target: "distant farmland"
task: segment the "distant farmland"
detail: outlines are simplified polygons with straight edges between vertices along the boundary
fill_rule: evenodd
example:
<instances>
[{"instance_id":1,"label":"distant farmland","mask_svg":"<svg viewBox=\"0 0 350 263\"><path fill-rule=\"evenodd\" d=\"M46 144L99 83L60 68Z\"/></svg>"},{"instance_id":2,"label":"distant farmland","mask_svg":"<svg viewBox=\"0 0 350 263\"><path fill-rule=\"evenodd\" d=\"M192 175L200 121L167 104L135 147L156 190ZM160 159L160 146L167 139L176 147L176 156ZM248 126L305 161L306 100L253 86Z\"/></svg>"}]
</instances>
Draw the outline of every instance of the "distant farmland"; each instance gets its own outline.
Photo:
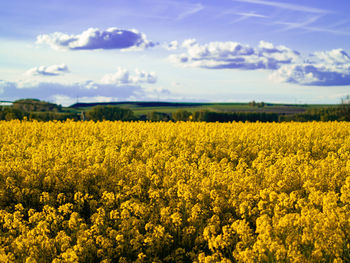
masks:
<instances>
[{"instance_id":1,"label":"distant farmland","mask_svg":"<svg viewBox=\"0 0 350 263\"><path fill-rule=\"evenodd\" d=\"M191 102L187 103L171 102L147 102L143 101L133 102L125 101L127 102L111 102L89 103L77 103L68 107L77 110L87 110L95 106L116 106L132 110L137 115L146 114L153 111L156 111L168 113L172 113L180 109L189 111L190 112L201 110L206 110L218 112L259 112L285 114L287 115L292 114L302 113L310 109L316 109L333 105L323 105L319 104L315 105L307 104L285 104L265 103L260 107L258 102L254 107L251 103L195 103Z\"/></svg>"}]
</instances>

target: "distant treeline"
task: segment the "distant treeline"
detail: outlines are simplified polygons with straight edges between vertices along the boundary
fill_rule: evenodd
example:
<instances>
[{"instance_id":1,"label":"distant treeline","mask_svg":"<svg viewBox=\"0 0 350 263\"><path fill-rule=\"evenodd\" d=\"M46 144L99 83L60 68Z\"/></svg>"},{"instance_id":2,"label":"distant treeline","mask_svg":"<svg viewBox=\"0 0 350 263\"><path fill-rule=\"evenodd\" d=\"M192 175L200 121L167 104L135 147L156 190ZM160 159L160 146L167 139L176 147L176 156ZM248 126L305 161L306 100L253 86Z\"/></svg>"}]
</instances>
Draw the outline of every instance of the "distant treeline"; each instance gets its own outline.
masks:
<instances>
[{"instance_id":1,"label":"distant treeline","mask_svg":"<svg viewBox=\"0 0 350 263\"><path fill-rule=\"evenodd\" d=\"M12 106L4 106L0 107L0 120L8 120L17 119L21 120L25 118L27 119L43 121L57 120L62 121L69 119L80 120L80 116L78 116L75 112L71 112L63 111L61 105L56 104L38 100L36 99L21 99L23 100L18 100L13 103Z\"/></svg>"},{"instance_id":2,"label":"distant treeline","mask_svg":"<svg viewBox=\"0 0 350 263\"><path fill-rule=\"evenodd\" d=\"M87 120L100 121L107 120L136 121L140 120L145 121L190 121L213 122L222 122L243 121L254 122L258 121L263 122L272 122L295 121L303 122L308 121L350 121L350 104L346 103L336 106L309 110L303 113L286 115L279 113L253 112L217 112L206 110L199 110L191 112L183 109L180 109L172 113L153 111L141 116L136 116L132 110L109 105L101 105L95 106L83 112L79 112L75 109L64 109L59 105L32 99L27 99L14 102L12 106L6 106L0 107L0 120L25 119L43 121L50 121L54 120L63 121L68 119L77 120Z\"/></svg>"},{"instance_id":3,"label":"distant treeline","mask_svg":"<svg viewBox=\"0 0 350 263\"><path fill-rule=\"evenodd\" d=\"M311 109L303 113L296 114L292 115L283 115L279 117L279 122L286 121L296 121L300 122L315 121L350 121L350 104L342 104L336 107L326 107L318 109Z\"/></svg>"},{"instance_id":4,"label":"distant treeline","mask_svg":"<svg viewBox=\"0 0 350 263\"><path fill-rule=\"evenodd\" d=\"M74 104L69 107L72 108L83 108L87 107L104 106L119 106L131 104L138 107L193 107L204 106L208 105L208 103L192 102L194 103L188 102L162 102L142 101L129 102L127 101L124 101L120 102L105 102L87 103L79 102Z\"/></svg>"},{"instance_id":5,"label":"distant treeline","mask_svg":"<svg viewBox=\"0 0 350 263\"><path fill-rule=\"evenodd\" d=\"M17 119L21 120L25 119L29 120L48 121L58 120L59 121L64 121L68 119L76 120L80 120L81 119L79 115L75 113L67 112L28 112L14 108L11 106L2 106L4 107L0 107L0 120L10 120Z\"/></svg>"}]
</instances>

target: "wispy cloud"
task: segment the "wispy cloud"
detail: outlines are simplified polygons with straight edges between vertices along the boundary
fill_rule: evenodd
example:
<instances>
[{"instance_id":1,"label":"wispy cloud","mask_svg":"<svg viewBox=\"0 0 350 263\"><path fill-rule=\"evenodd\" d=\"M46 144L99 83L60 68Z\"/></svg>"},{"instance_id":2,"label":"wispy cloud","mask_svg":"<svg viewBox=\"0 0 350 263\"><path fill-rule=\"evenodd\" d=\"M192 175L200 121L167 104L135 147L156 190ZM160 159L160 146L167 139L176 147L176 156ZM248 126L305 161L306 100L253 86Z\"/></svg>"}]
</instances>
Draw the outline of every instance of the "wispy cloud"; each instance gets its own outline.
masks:
<instances>
[{"instance_id":1,"label":"wispy cloud","mask_svg":"<svg viewBox=\"0 0 350 263\"><path fill-rule=\"evenodd\" d=\"M282 32L289 31L289 30L301 28L304 29L318 20L319 20L320 16L313 16L303 21L297 22L284 22L278 21L274 23L277 24L284 25L285 27L279 30L274 31L277 32Z\"/></svg>"},{"instance_id":2,"label":"wispy cloud","mask_svg":"<svg viewBox=\"0 0 350 263\"><path fill-rule=\"evenodd\" d=\"M204 8L205 7L201 4L200 3L196 4L192 6L191 6L186 10L179 14L177 18L178 19L180 20L185 18L191 15L193 15L203 10Z\"/></svg>"},{"instance_id":3,"label":"wispy cloud","mask_svg":"<svg viewBox=\"0 0 350 263\"><path fill-rule=\"evenodd\" d=\"M292 4L288 3L276 2L264 0L232 0L232 1L248 3L261 5L270 6L278 8L291 10L296 11L306 12L313 13L323 14L327 13L331 13L331 11L318 8L311 7L302 5Z\"/></svg>"},{"instance_id":4,"label":"wispy cloud","mask_svg":"<svg viewBox=\"0 0 350 263\"><path fill-rule=\"evenodd\" d=\"M152 12L154 12L159 16L164 16L165 13L169 19L181 20L189 17L198 13L204 9L205 9L205 6L201 3L200 2L196 3L192 3L184 1L172 0L150 0L148 1L152 10Z\"/></svg>"},{"instance_id":5,"label":"wispy cloud","mask_svg":"<svg viewBox=\"0 0 350 263\"><path fill-rule=\"evenodd\" d=\"M243 13L238 12L236 13L235 14L246 17L251 17L262 18L266 18L269 17L261 14L258 14L253 12L247 13L241 12Z\"/></svg>"},{"instance_id":6,"label":"wispy cloud","mask_svg":"<svg viewBox=\"0 0 350 263\"><path fill-rule=\"evenodd\" d=\"M229 14L240 16L238 18L230 22L229 24L232 24L240 22L247 20L251 18L262 18L264 19L269 17L261 14L259 14L252 12L248 13L244 12L226 11L226 12L222 13L226 15Z\"/></svg>"},{"instance_id":7,"label":"wispy cloud","mask_svg":"<svg viewBox=\"0 0 350 263\"><path fill-rule=\"evenodd\" d=\"M333 28L337 25L332 25L325 27L324 27L317 25L311 25L318 20L318 17L314 17L302 22L289 22L279 21L273 22L273 24L277 24L287 26L279 30L274 31L277 32L283 32L295 29L302 29L311 32L318 32L331 33L329 34L348 36L350 35L350 31L348 30L337 29Z\"/></svg>"},{"instance_id":8,"label":"wispy cloud","mask_svg":"<svg viewBox=\"0 0 350 263\"><path fill-rule=\"evenodd\" d=\"M229 24L233 24L248 20L250 17L246 16L242 16L238 17L238 18L233 20L228 23Z\"/></svg>"},{"instance_id":9,"label":"wispy cloud","mask_svg":"<svg viewBox=\"0 0 350 263\"><path fill-rule=\"evenodd\" d=\"M232 15L241 17L239 19L245 18L243 19L254 18L267 18L271 17L269 16L255 12L256 11L249 11L249 12L237 10L238 9L227 9L223 11L217 14L216 14L215 18L221 18L224 16L230 16Z\"/></svg>"}]
</instances>

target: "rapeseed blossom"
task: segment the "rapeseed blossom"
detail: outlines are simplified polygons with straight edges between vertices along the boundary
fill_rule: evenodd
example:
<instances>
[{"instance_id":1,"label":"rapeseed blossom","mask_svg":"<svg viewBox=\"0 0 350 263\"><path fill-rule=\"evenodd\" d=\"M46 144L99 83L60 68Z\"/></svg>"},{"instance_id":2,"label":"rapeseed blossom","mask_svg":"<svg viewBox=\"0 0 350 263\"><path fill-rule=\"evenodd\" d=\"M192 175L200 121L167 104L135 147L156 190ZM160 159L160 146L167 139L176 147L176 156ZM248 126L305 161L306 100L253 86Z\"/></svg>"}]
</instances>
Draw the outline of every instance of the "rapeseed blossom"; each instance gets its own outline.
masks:
<instances>
[{"instance_id":1,"label":"rapeseed blossom","mask_svg":"<svg viewBox=\"0 0 350 263\"><path fill-rule=\"evenodd\" d=\"M174 123L126 122L58 122L10 121L0 123L0 262L240 262L350 262L350 124L345 122L309 123L206 123L180 122Z\"/></svg>"}]
</instances>

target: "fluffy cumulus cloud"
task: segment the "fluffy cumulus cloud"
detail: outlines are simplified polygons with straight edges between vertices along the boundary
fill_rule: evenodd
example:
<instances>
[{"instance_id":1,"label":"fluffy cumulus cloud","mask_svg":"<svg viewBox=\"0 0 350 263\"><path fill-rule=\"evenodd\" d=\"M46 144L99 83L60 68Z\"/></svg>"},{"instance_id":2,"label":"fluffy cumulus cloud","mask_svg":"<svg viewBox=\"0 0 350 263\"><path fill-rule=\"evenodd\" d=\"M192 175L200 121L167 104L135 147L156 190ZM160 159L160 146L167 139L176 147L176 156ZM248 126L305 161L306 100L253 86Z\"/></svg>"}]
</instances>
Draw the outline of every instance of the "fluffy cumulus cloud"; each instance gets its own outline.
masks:
<instances>
[{"instance_id":1,"label":"fluffy cumulus cloud","mask_svg":"<svg viewBox=\"0 0 350 263\"><path fill-rule=\"evenodd\" d=\"M106 74L106 75L102 77L101 82L105 84L118 84L116 85L125 84L137 84L146 83L151 84L156 83L157 79L157 77L155 73L154 72L150 72L150 73L136 69L134 72L130 72L130 71L123 68L118 68L116 72L110 74Z\"/></svg>"},{"instance_id":2,"label":"fluffy cumulus cloud","mask_svg":"<svg viewBox=\"0 0 350 263\"><path fill-rule=\"evenodd\" d=\"M200 44L194 39L188 39L177 45L177 52L169 56L171 62L185 66L212 69L230 69L253 70L263 69L272 71L269 77L273 81L291 83L300 85L321 86L329 86L350 85L350 56L342 49L337 49L329 51L317 52L305 57L298 52L282 45L275 45L269 42L261 41L257 47L253 47L239 43L230 41L224 42L212 42L205 44Z\"/></svg>"},{"instance_id":3,"label":"fluffy cumulus cloud","mask_svg":"<svg viewBox=\"0 0 350 263\"><path fill-rule=\"evenodd\" d=\"M335 86L350 85L350 57L343 49L336 49L326 52L316 52L304 61L303 62L290 65L283 66L270 75L270 79L280 82L285 82L303 85L324 86Z\"/></svg>"},{"instance_id":4,"label":"fluffy cumulus cloud","mask_svg":"<svg viewBox=\"0 0 350 263\"><path fill-rule=\"evenodd\" d=\"M68 66L64 64L59 64L61 65L42 66L32 68L28 70L25 74L25 75L32 76L58 76L63 74L69 72Z\"/></svg>"},{"instance_id":5,"label":"fluffy cumulus cloud","mask_svg":"<svg viewBox=\"0 0 350 263\"><path fill-rule=\"evenodd\" d=\"M166 43L162 46L166 49L169 50L177 50L179 47L179 42L175 40L168 43Z\"/></svg>"},{"instance_id":6,"label":"fluffy cumulus cloud","mask_svg":"<svg viewBox=\"0 0 350 263\"><path fill-rule=\"evenodd\" d=\"M178 54L174 54L169 57L172 62L187 66L214 69L241 69L245 70L264 69L277 69L283 64L289 64L297 60L299 56L299 53L284 46L275 46L270 43L261 41L259 46L255 48L236 42L229 41L225 42L209 42L211 43L201 45L195 39L188 39L181 44L181 48L186 50L186 52Z\"/></svg>"},{"instance_id":7,"label":"fluffy cumulus cloud","mask_svg":"<svg viewBox=\"0 0 350 263\"><path fill-rule=\"evenodd\" d=\"M111 74L110 79L105 76L99 81L94 81L90 80L81 82L69 83L63 83L55 81L42 81L42 79L30 79L12 82L0 80L0 93L2 98L8 100L14 100L22 98L28 98L33 97L65 105L69 105L77 100L86 102L128 100L144 100L151 99L157 96L165 94L163 89L161 93L157 88L143 87L142 84L152 84L156 83L156 77L154 73L150 73L138 70L133 71L133 74L129 74L127 70L120 68L115 74Z\"/></svg>"},{"instance_id":8,"label":"fluffy cumulus cloud","mask_svg":"<svg viewBox=\"0 0 350 263\"><path fill-rule=\"evenodd\" d=\"M37 36L36 44L48 44L52 48L58 50L84 50L107 49L137 50L157 45L156 44L146 39L146 35L134 29L128 30L119 29L113 27L105 30L101 30L97 28L90 28L80 34L74 35L69 35L61 32L57 32L50 34L45 34Z\"/></svg>"}]
</instances>

